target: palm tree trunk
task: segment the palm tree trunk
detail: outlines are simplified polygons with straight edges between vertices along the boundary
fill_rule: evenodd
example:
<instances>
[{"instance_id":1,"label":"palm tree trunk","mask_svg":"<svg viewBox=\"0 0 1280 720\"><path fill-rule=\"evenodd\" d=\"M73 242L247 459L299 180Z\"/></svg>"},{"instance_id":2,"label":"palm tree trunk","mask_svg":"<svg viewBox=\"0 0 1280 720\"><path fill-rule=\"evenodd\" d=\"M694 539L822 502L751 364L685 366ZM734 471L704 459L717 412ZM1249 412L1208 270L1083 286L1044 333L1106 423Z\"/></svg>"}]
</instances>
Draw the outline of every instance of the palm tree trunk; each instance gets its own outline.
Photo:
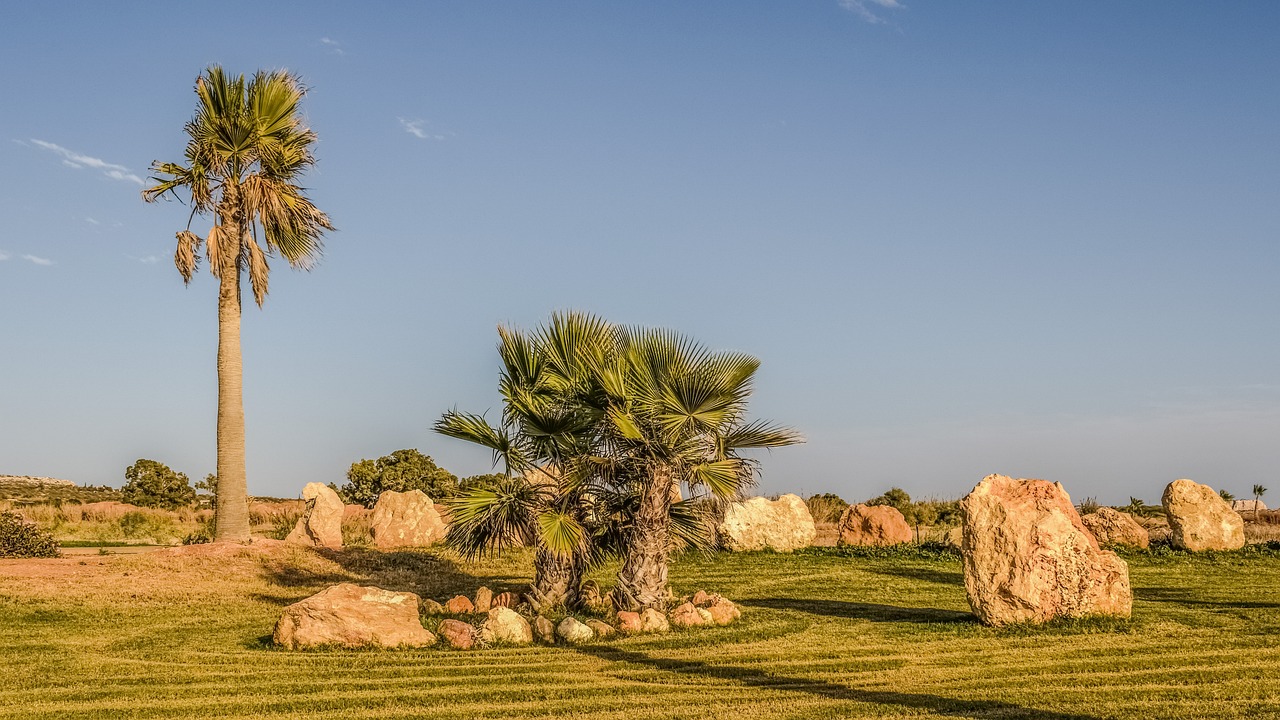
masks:
<instances>
[{"instance_id":1,"label":"palm tree trunk","mask_svg":"<svg viewBox=\"0 0 1280 720\"><path fill-rule=\"evenodd\" d=\"M572 608L577 607L584 568L580 558L576 556L567 557L555 554L540 548L535 556L535 576L526 597L535 611L541 614L563 607Z\"/></svg>"},{"instance_id":2,"label":"palm tree trunk","mask_svg":"<svg viewBox=\"0 0 1280 720\"><path fill-rule=\"evenodd\" d=\"M222 265L218 305L219 338L217 359L218 397L216 464L218 481L216 490L215 541L247 542L251 540L248 507L245 449L245 432L242 389L242 364L240 338L241 304L240 274L237 260L238 241L234 244L227 242L222 243Z\"/></svg>"},{"instance_id":3,"label":"palm tree trunk","mask_svg":"<svg viewBox=\"0 0 1280 720\"><path fill-rule=\"evenodd\" d=\"M650 607L664 612L667 600L668 559L670 550L670 511L673 476L670 468L662 467L655 470L641 488L640 504L637 510L624 564L618 576L618 583L613 592L615 604L619 610L641 611Z\"/></svg>"}]
</instances>

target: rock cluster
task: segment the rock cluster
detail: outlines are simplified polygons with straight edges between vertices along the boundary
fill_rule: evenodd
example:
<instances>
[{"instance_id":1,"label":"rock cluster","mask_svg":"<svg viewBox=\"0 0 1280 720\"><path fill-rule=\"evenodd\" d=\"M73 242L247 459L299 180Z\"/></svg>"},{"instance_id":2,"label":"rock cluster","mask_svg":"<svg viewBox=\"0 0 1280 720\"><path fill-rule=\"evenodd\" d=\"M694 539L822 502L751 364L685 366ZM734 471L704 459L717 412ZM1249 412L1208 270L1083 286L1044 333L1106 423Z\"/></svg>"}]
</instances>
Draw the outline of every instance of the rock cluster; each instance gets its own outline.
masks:
<instances>
[{"instance_id":1,"label":"rock cluster","mask_svg":"<svg viewBox=\"0 0 1280 720\"><path fill-rule=\"evenodd\" d=\"M1094 512L1081 516L1082 523L1092 534L1100 545L1121 545L1140 548L1148 548L1150 543L1149 533L1128 514L1105 507L1100 507Z\"/></svg>"},{"instance_id":2,"label":"rock cluster","mask_svg":"<svg viewBox=\"0 0 1280 720\"><path fill-rule=\"evenodd\" d=\"M352 584L340 584L286 607L274 628L273 637L275 644L290 649L328 645L355 647L372 645L389 647L406 646L427 646L435 644L437 638L422 626L419 617L419 597L413 593L388 591L375 587L363 587Z\"/></svg>"},{"instance_id":3,"label":"rock cluster","mask_svg":"<svg viewBox=\"0 0 1280 720\"><path fill-rule=\"evenodd\" d=\"M1178 479L1168 485L1163 494L1162 501L1170 527L1170 542L1175 547L1192 551L1215 550L1233 550L1243 547L1245 540L1242 518L1211 488L1188 479Z\"/></svg>"},{"instance_id":4,"label":"rock cluster","mask_svg":"<svg viewBox=\"0 0 1280 720\"><path fill-rule=\"evenodd\" d=\"M1054 618L1096 615L1130 616L1132 601L1127 565L1112 552L1103 550L1085 528L1062 485L1042 480L1014 479L994 474L984 479L960 503L963 519L963 560L966 595L975 614L984 624L997 625L1024 622L1044 622Z\"/></svg>"},{"instance_id":5,"label":"rock cluster","mask_svg":"<svg viewBox=\"0 0 1280 720\"><path fill-rule=\"evenodd\" d=\"M373 510L370 527L373 544L380 549L404 547L423 547L431 545L443 539L447 531L447 526L429 497L419 489L405 492L385 491L380 494Z\"/></svg>"},{"instance_id":6,"label":"rock cluster","mask_svg":"<svg viewBox=\"0 0 1280 720\"><path fill-rule=\"evenodd\" d=\"M839 545L868 546L885 546L911 542L913 536L912 531L901 512L893 507L884 505L874 506L863 504L855 504L846 509L838 523Z\"/></svg>"},{"instance_id":7,"label":"rock cluster","mask_svg":"<svg viewBox=\"0 0 1280 720\"><path fill-rule=\"evenodd\" d=\"M318 547L341 548L343 543L341 526L345 510L343 502L333 490L324 484L313 482L304 486L302 494L306 505L303 514L285 540L289 544Z\"/></svg>"},{"instance_id":8,"label":"rock cluster","mask_svg":"<svg viewBox=\"0 0 1280 720\"><path fill-rule=\"evenodd\" d=\"M721 542L725 548L734 551L745 551L770 549L780 552L788 552L811 545L817 533L813 519L804 501L798 495L786 494L773 501L763 497L752 498L743 502L731 503L718 529Z\"/></svg>"}]
</instances>

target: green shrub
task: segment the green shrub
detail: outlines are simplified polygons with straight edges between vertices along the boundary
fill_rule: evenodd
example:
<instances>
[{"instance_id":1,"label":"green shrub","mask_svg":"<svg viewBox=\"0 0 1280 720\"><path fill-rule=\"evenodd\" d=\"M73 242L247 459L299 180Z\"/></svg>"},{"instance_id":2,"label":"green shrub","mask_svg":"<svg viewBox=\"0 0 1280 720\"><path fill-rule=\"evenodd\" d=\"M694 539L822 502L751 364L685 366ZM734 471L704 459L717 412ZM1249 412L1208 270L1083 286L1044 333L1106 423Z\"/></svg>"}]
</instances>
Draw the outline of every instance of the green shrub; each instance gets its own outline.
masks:
<instances>
[{"instance_id":1,"label":"green shrub","mask_svg":"<svg viewBox=\"0 0 1280 720\"><path fill-rule=\"evenodd\" d=\"M40 529L17 514L3 511L0 515L0 557L17 558L59 557L60 553L59 546L51 534Z\"/></svg>"},{"instance_id":2,"label":"green shrub","mask_svg":"<svg viewBox=\"0 0 1280 720\"><path fill-rule=\"evenodd\" d=\"M375 460L364 459L352 464L347 474L348 482L338 490L344 502L372 508L382 491L395 491L402 492L416 489L422 491L435 501L456 495L459 485L457 477L436 465L432 458L421 453L415 449L401 449Z\"/></svg>"},{"instance_id":3,"label":"green shrub","mask_svg":"<svg viewBox=\"0 0 1280 720\"><path fill-rule=\"evenodd\" d=\"M173 471L162 463L147 459L139 459L136 463L125 470L126 482L121 490L124 501L137 506L170 509L192 505L195 500L195 490L191 487L188 477L183 473Z\"/></svg>"},{"instance_id":4,"label":"green shrub","mask_svg":"<svg viewBox=\"0 0 1280 720\"><path fill-rule=\"evenodd\" d=\"M845 510L849 507L849 503L838 496L830 493L824 493L811 496L805 500L806 504L815 523L837 523Z\"/></svg>"}]
</instances>

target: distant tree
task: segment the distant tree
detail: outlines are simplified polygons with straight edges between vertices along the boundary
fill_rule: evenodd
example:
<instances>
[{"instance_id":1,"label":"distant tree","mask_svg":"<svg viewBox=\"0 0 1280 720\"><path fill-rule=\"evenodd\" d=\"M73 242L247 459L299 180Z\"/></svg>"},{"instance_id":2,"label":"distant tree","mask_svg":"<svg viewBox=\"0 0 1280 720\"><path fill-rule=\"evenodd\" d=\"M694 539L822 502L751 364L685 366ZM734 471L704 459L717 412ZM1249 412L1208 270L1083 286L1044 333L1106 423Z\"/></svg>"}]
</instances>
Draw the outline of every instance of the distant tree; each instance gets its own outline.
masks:
<instances>
[{"instance_id":1,"label":"distant tree","mask_svg":"<svg viewBox=\"0 0 1280 720\"><path fill-rule=\"evenodd\" d=\"M195 500L195 490L191 487L189 479L184 473L176 472L162 463L147 459L140 459L125 470L125 483L121 490L123 500L127 503L143 507L152 507L170 509L192 505Z\"/></svg>"},{"instance_id":2,"label":"distant tree","mask_svg":"<svg viewBox=\"0 0 1280 720\"><path fill-rule=\"evenodd\" d=\"M496 488L502 484L507 478L506 474L496 473L471 476L463 479L459 482L459 488L464 491L478 489L491 490Z\"/></svg>"},{"instance_id":3,"label":"distant tree","mask_svg":"<svg viewBox=\"0 0 1280 720\"><path fill-rule=\"evenodd\" d=\"M905 515L910 508L912 503L910 495L904 490L898 487L894 487L881 495L867 501L866 505L875 506L890 506L896 508Z\"/></svg>"},{"instance_id":4,"label":"distant tree","mask_svg":"<svg viewBox=\"0 0 1280 720\"><path fill-rule=\"evenodd\" d=\"M421 490L434 500L451 497L457 493L459 484L456 476L437 466L431 457L424 455L415 449L401 449L375 460L364 459L352 464L347 474L347 482L341 489L340 493L346 502L372 507L376 504L379 494L385 491L399 491Z\"/></svg>"},{"instance_id":5,"label":"distant tree","mask_svg":"<svg viewBox=\"0 0 1280 720\"><path fill-rule=\"evenodd\" d=\"M217 475L213 473L208 473L204 479L195 483L194 486L198 503L202 505L206 504L211 509L216 509L217 503Z\"/></svg>"},{"instance_id":6,"label":"distant tree","mask_svg":"<svg viewBox=\"0 0 1280 720\"><path fill-rule=\"evenodd\" d=\"M1224 489L1219 491L1220 497L1225 501L1229 503L1232 502L1235 498L1234 494Z\"/></svg>"},{"instance_id":7,"label":"distant tree","mask_svg":"<svg viewBox=\"0 0 1280 720\"><path fill-rule=\"evenodd\" d=\"M815 523L836 523L850 504L837 495L830 493L823 493L811 496L805 500L811 515Z\"/></svg>"},{"instance_id":8,"label":"distant tree","mask_svg":"<svg viewBox=\"0 0 1280 720\"><path fill-rule=\"evenodd\" d=\"M1262 496L1266 493L1267 488L1260 484L1254 484L1252 489L1255 498L1254 515L1255 520L1257 520L1260 501Z\"/></svg>"}]
</instances>

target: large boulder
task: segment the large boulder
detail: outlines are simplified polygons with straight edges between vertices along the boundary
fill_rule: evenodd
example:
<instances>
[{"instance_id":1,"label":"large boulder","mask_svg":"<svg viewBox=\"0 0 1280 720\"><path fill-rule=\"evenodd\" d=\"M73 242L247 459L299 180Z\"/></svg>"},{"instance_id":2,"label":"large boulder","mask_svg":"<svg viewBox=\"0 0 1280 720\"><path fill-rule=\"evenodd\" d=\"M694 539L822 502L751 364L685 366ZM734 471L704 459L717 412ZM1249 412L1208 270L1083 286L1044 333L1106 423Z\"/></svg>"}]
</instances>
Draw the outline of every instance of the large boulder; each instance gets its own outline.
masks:
<instances>
[{"instance_id":1,"label":"large boulder","mask_svg":"<svg viewBox=\"0 0 1280 720\"><path fill-rule=\"evenodd\" d=\"M885 546L911 542L913 538L912 531L901 512L895 508L887 505L872 506L864 504L856 504L847 508L841 516L838 524L840 545L869 546Z\"/></svg>"},{"instance_id":2,"label":"large boulder","mask_svg":"<svg viewBox=\"0 0 1280 720\"><path fill-rule=\"evenodd\" d=\"M1100 545L1122 545L1144 549L1149 547L1150 539L1148 531L1136 522L1131 515L1105 507L1100 507L1095 511L1081 517L1082 523L1093 535Z\"/></svg>"},{"instance_id":3,"label":"large boulder","mask_svg":"<svg viewBox=\"0 0 1280 720\"><path fill-rule=\"evenodd\" d=\"M1163 493L1162 502L1170 527L1170 542L1175 547L1192 551L1215 550L1232 550L1241 548L1245 543L1243 520L1213 488L1187 479L1179 479L1169 484Z\"/></svg>"},{"instance_id":4,"label":"large boulder","mask_svg":"<svg viewBox=\"0 0 1280 720\"><path fill-rule=\"evenodd\" d=\"M285 608L274 629L273 640L275 644L289 649L327 645L338 645L351 647L370 646L427 646L435 644L437 638L422 626L419 619L419 597L414 593L389 591L374 587L364 587L346 583L334 586Z\"/></svg>"},{"instance_id":5,"label":"large boulder","mask_svg":"<svg viewBox=\"0 0 1280 720\"><path fill-rule=\"evenodd\" d=\"M527 644L533 642L533 631L528 621L518 613L508 608L500 607L489 609L487 619L480 631L480 638L487 643Z\"/></svg>"},{"instance_id":6,"label":"large boulder","mask_svg":"<svg viewBox=\"0 0 1280 720\"><path fill-rule=\"evenodd\" d=\"M719 528L720 541L728 550L741 551L770 549L780 552L789 552L798 548L808 547L813 541L817 533L815 525L807 506L798 495L786 494L773 501L763 497L752 498L743 502L731 503Z\"/></svg>"},{"instance_id":7,"label":"large boulder","mask_svg":"<svg viewBox=\"0 0 1280 720\"><path fill-rule=\"evenodd\" d=\"M1127 566L1115 553L1100 548L1096 539L1085 528L1063 487L1057 482L992 475L982 480L960 503L963 521L962 553L966 594L974 613L984 624L997 625L1025 622L1041 623L1059 617L1073 618L1091 615L1129 616L1133 605Z\"/></svg>"},{"instance_id":8,"label":"large boulder","mask_svg":"<svg viewBox=\"0 0 1280 720\"><path fill-rule=\"evenodd\" d=\"M1264 512L1268 510L1266 504L1259 499L1246 499L1244 500L1233 500L1231 503L1231 509L1240 514Z\"/></svg>"},{"instance_id":9,"label":"large boulder","mask_svg":"<svg viewBox=\"0 0 1280 720\"><path fill-rule=\"evenodd\" d=\"M303 487L302 496L305 502L303 515L286 538L286 543L306 546L336 548L342 547L342 521L346 507L335 491L322 483L312 482Z\"/></svg>"},{"instance_id":10,"label":"large boulder","mask_svg":"<svg viewBox=\"0 0 1280 720\"><path fill-rule=\"evenodd\" d=\"M371 518L370 531L374 545L379 548L420 547L431 545L443 539L447 531L447 526L440 516L430 498L419 489L405 492L387 491L380 493Z\"/></svg>"}]
</instances>

